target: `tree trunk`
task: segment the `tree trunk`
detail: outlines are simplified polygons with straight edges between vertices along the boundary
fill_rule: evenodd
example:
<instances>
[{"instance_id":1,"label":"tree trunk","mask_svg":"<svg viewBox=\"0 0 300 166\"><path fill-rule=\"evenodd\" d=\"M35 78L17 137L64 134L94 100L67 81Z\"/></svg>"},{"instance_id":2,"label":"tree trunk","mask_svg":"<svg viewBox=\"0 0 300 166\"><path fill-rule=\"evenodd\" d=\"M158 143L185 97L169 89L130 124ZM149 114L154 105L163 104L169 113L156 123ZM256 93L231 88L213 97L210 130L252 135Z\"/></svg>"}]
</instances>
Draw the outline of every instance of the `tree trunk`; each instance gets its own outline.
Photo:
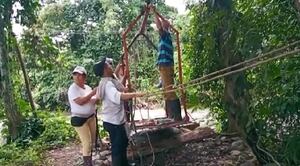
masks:
<instances>
[{"instance_id":1,"label":"tree trunk","mask_svg":"<svg viewBox=\"0 0 300 166\"><path fill-rule=\"evenodd\" d=\"M16 35L12 32L13 41L15 46L16 51L19 62L21 66L22 72L24 77L26 89L28 96L31 107L34 112L35 108L35 107L31 91L29 79L26 71L24 62L21 54L20 49L18 45L17 38L16 40Z\"/></svg>"},{"instance_id":2,"label":"tree trunk","mask_svg":"<svg viewBox=\"0 0 300 166\"><path fill-rule=\"evenodd\" d=\"M262 162L261 154L256 145L258 140L258 136L256 132L255 127L248 109L249 101L249 96L247 87L248 83L244 72L241 72L236 74L224 77L225 84L224 95L225 110L227 111L228 119L228 132L238 132L248 143L257 157L260 162ZM216 36L217 46L221 60L222 67L228 67L233 65L242 61L242 57L235 49L236 37L235 33L236 31L230 26L232 21L234 20L232 12L232 7L228 6L222 10L226 13L220 22L220 25L217 30ZM222 3L229 4L231 0L222 1L221 0L217 1L218 2L223 2L217 6L222 6ZM231 70L235 70L234 68Z\"/></svg>"},{"instance_id":3,"label":"tree trunk","mask_svg":"<svg viewBox=\"0 0 300 166\"><path fill-rule=\"evenodd\" d=\"M238 74L231 75L224 78L225 87L224 92L224 96L225 110L227 111L228 119L228 132L239 132L241 135L246 136L243 130L244 128L243 124L247 119L248 113L248 109L247 93L246 84L247 84L244 73L236 73ZM218 49L221 59L222 68L228 67L241 61L241 56L235 55L234 46L236 38L234 32L234 30L230 28L228 22L232 19L228 11L228 16L225 17L221 23L216 35L218 45ZM241 117L246 118L239 122Z\"/></svg>"},{"instance_id":4,"label":"tree trunk","mask_svg":"<svg viewBox=\"0 0 300 166\"><path fill-rule=\"evenodd\" d=\"M10 1L5 4L6 5L4 9L0 15L0 92L2 97L3 95L3 102L5 115L8 121L8 125L9 139L13 139L17 138L18 132L19 127L21 123L21 115L18 111L16 102L14 96L12 82L10 76L9 63L9 59L7 49L7 41L6 37L5 28L7 28L10 23L10 17L12 9L12 2Z\"/></svg>"}]
</instances>

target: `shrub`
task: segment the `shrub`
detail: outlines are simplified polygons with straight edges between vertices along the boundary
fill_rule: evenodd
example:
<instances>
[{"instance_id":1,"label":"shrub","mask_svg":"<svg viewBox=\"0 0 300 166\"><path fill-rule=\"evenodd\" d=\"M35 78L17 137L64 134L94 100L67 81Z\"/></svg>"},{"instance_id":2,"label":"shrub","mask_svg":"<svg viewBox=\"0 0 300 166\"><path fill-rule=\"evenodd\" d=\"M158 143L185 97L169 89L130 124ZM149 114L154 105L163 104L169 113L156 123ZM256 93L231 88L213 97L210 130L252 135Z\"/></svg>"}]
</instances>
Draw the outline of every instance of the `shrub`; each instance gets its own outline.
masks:
<instances>
[{"instance_id":1,"label":"shrub","mask_svg":"<svg viewBox=\"0 0 300 166\"><path fill-rule=\"evenodd\" d=\"M37 165L41 164L42 156L44 150L55 147L64 145L75 138L75 131L68 122L66 116L59 112L54 113L54 112L48 113L50 112L39 111L36 116L31 116L27 118L22 124L22 131L19 137L15 142L2 146L0 150L0 165Z\"/></svg>"}]
</instances>

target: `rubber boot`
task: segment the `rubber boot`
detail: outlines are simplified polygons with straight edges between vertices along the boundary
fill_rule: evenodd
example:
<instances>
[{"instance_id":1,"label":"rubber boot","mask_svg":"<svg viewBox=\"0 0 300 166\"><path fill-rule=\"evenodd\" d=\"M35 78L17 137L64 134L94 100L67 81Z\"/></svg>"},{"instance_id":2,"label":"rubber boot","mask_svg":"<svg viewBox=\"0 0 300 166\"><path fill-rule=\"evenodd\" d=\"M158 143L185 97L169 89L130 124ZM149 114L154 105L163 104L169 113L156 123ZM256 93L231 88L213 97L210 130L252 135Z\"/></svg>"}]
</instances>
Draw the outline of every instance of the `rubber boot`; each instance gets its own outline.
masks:
<instances>
[{"instance_id":1,"label":"rubber boot","mask_svg":"<svg viewBox=\"0 0 300 166\"><path fill-rule=\"evenodd\" d=\"M124 165L123 160L123 156L121 155L116 155L112 156L112 166L123 166Z\"/></svg>"},{"instance_id":2,"label":"rubber boot","mask_svg":"<svg viewBox=\"0 0 300 166\"><path fill-rule=\"evenodd\" d=\"M180 100L178 99L174 99L176 100L166 100L166 110L169 118L171 118L175 120L176 121L182 121L181 110Z\"/></svg>"},{"instance_id":3,"label":"rubber boot","mask_svg":"<svg viewBox=\"0 0 300 166\"><path fill-rule=\"evenodd\" d=\"M92 156L83 156L83 158L84 164L82 165L87 166L93 166L92 161Z\"/></svg>"}]
</instances>

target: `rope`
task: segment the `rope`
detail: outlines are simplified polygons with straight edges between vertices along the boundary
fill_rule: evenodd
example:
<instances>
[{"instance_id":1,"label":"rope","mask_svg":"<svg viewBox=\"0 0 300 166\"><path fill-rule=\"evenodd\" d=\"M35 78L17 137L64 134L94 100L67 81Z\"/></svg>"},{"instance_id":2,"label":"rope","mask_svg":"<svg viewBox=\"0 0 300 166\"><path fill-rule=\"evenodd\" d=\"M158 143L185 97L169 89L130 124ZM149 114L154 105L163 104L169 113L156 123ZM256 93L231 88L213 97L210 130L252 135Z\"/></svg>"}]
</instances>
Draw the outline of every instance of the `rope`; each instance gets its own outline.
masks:
<instances>
[{"instance_id":1,"label":"rope","mask_svg":"<svg viewBox=\"0 0 300 166\"><path fill-rule=\"evenodd\" d=\"M250 69L251 69L268 62L284 57L300 53L300 49L294 49L293 51L289 51L285 53L280 54L273 57L267 57L273 54L278 52L283 51L290 47L300 43L300 41L296 41L283 47L273 50L262 55L236 64L217 71L211 73L199 78L190 81L186 83L177 85L177 87L175 87L171 90L165 91L161 91L147 92L147 93L144 97L149 98L147 97L163 95L164 93L175 92L179 90L183 90L194 86L199 85L225 77L231 75ZM152 153L152 161L151 166L154 164L155 160L155 155L149 135L146 133L149 145L151 149ZM137 153L138 153L140 157L141 163L142 165L142 158L138 150L137 149ZM241 67L242 68L236 69L232 71L227 71L237 67ZM240 66L242 66L242 65L246 65L242 67ZM262 58L267 58L265 59Z\"/></svg>"},{"instance_id":2,"label":"rope","mask_svg":"<svg viewBox=\"0 0 300 166\"><path fill-rule=\"evenodd\" d=\"M152 155L152 159L151 166L153 166L155 161L155 154L154 149L151 142L149 134L146 131L145 133L147 137L147 140L151 150ZM136 152L138 155L140 159L140 165L142 166L143 164L143 158L141 154L137 148ZM133 154L134 152L133 146L136 146L136 144L132 136L129 137L131 137L130 141L131 139L130 143L131 142L132 148ZM135 128L134 133L135 131L135 135L137 132L134 120L132 117L131 122ZM143 116L141 112L141 108L139 108L140 113L142 121L143 120L144 120ZM135 114L135 110L136 112L135 108L133 108L133 112L131 112ZM148 120L149 118L149 106L148 108ZM133 107L135 107L135 104L133 104Z\"/></svg>"},{"instance_id":3,"label":"rope","mask_svg":"<svg viewBox=\"0 0 300 166\"><path fill-rule=\"evenodd\" d=\"M295 44L300 43L300 41L296 42L295 42L288 46L283 47L283 48L272 51L262 56L253 58L243 62L237 64L206 75L200 78L195 79L183 84L181 84L174 88L174 89L162 92L163 91L146 92L148 93L144 96L147 97L154 96L163 95L164 93L175 92L182 89L187 89L187 88L206 83L220 78L238 73L249 69L254 68L260 65L268 62L274 60L281 58L286 56L293 55L300 52L300 49L296 49L293 51L291 51L263 60L247 65L244 67L218 75L215 74L217 74L233 68L238 66L252 62L256 60L267 56L275 52L282 51L280 50L285 49L290 46ZM210 76L215 75L217 76L212 77Z\"/></svg>"},{"instance_id":4,"label":"rope","mask_svg":"<svg viewBox=\"0 0 300 166\"><path fill-rule=\"evenodd\" d=\"M155 154L151 141L148 133L146 132L147 137L148 141L149 144L151 149L152 155L152 159L151 166L153 166L155 161Z\"/></svg>"},{"instance_id":5,"label":"rope","mask_svg":"<svg viewBox=\"0 0 300 166\"><path fill-rule=\"evenodd\" d=\"M148 133L149 132L145 132L146 136L147 136L147 140L151 150L152 155L152 159L151 166L153 166L155 162L155 154L154 149L151 142L150 137ZM143 164L143 158L141 153L140 153L138 149L136 151L140 159L140 165L142 166ZM136 144L133 138L131 138L131 140L132 146L136 146ZM137 131L134 132L137 133ZM133 147L132 150L133 152Z\"/></svg>"},{"instance_id":6,"label":"rope","mask_svg":"<svg viewBox=\"0 0 300 166\"><path fill-rule=\"evenodd\" d=\"M203 80L204 79L208 78L214 75L216 75L220 73L225 72L230 69L235 68L248 63L252 62L256 60L261 59L273 54L274 53L285 50L286 49L291 47L292 46L296 45L300 43L300 41L296 41L287 45L271 51L264 54L260 56L255 57L251 59L241 62L231 66L225 68L208 74L200 78L195 79L190 81L190 82L183 84L182 84L183 86L187 84ZM165 88L168 88L172 86L172 85L169 86ZM179 84L178 86L180 86Z\"/></svg>"}]
</instances>

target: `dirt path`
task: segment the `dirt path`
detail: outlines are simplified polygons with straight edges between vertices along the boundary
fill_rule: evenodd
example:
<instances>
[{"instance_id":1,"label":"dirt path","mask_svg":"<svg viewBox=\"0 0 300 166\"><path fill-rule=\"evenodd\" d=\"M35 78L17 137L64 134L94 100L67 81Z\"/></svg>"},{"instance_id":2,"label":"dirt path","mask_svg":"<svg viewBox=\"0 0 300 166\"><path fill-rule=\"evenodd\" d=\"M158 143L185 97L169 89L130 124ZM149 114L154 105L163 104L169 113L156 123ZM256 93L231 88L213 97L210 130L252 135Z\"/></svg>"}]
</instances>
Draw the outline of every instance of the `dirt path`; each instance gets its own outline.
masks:
<instances>
[{"instance_id":1,"label":"dirt path","mask_svg":"<svg viewBox=\"0 0 300 166\"><path fill-rule=\"evenodd\" d=\"M241 139L237 137L230 137L215 135L202 140L199 140L175 147L177 148L167 149L162 152L136 159L134 161L137 166L146 166L150 165L161 166L181 166L185 165L190 166L198 165L205 166L215 166L224 165L229 166L233 165L250 166L258 165L256 159L251 151ZM46 153L45 165L58 166L77 166L82 165L82 160L80 154L80 143L73 143L65 147L51 150ZM207 110L201 112L191 113L192 116L196 122L200 123L200 127L209 127L214 128L214 122L212 118L210 118ZM141 110L141 112L136 113L136 118L139 119L151 118L164 117L164 110L152 110L148 115L148 110ZM100 155L93 155L95 165L109 165L110 151L104 151L104 152ZM103 158L103 154L108 158L100 160L100 156Z\"/></svg>"},{"instance_id":2,"label":"dirt path","mask_svg":"<svg viewBox=\"0 0 300 166\"><path fill-rule=\"evenodd\" d=\"M62 148L59 148L48 151L45 155L46 155L46 159L43 165L54 166L70 166L77 165L83 161L81 161L80 152L80 143L70 143L70 144Z\"/></svg>"}]
</instances>

